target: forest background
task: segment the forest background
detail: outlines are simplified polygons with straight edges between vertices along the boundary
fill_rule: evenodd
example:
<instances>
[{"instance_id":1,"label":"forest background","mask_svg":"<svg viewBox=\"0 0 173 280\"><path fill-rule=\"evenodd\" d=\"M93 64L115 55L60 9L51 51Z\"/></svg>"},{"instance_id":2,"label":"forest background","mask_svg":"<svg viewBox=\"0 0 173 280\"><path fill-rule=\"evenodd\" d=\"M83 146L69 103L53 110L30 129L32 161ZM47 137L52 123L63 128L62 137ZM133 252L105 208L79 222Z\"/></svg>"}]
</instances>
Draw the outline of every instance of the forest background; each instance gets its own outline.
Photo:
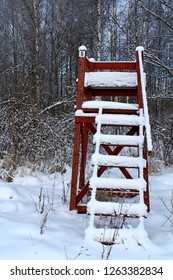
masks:
<instances>
[{"instance_id":1,"label":"forest background","mask_svg":"<svg viewBox=\"0 0 173 280\"><path fill-rule=\"evenodd\" d=\"M0 177L9 181L12 180L16 167L20 165L29 165L35 170L52 172L59 171L63 173L66 164L71 165L73 143L74 109L76 98L76 81L78 65L78 48L81 44L88 48L88 56L100 60L135 60L135 48L141 44L145 50L145 71L147 75L147 92L153 142L153 153L151 159L150 171L160 172L163 166L169 166L173 164L173 49L173 0L84 0L0 0L0 145Z\"/></svg>"}]
</instances>

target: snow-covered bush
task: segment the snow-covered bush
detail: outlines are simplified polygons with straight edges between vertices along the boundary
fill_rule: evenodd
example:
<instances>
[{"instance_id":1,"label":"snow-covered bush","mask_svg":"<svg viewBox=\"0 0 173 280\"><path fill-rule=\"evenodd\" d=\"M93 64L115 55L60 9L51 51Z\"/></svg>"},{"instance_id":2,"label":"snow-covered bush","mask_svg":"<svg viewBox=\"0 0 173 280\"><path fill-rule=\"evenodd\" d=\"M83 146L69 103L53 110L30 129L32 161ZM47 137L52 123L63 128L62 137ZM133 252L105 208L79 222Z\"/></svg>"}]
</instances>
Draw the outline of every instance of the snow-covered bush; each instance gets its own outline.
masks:
<instances>
[{"instance_id":1,"label":"snow-covered bush","mask_svg":"<svg viewBox=\"0 0 173 280\"><path fill-rule=\"evenodd\" d=\"M153 152L152 157L150 160L150 168L151 172L158 173L159 173L163 170L164 166L172 166L173 164L173 119L172 108L173 104L170 99L166 100L162 99L164 100L159 100L159 103L157 100L151 101L152 100L149 101L150 111L150 119L152 130ZM158 103L160 104L158 107Z\"/></svg>"},{"instance_id":2,"label":"snow-covered bush","mask_svg":"<svg viewBox=\"0 0 173 280\"><path fill-rule=\"evenodd\" d=\"M5 181L12 182L13 180L13 168L14 162L13 164L11 156L7 153L7 152L3 152L2 154L1 152L0 163L0 179L4 180Z\"/></svg>"},{"instance_id":3,"label":"snow-covered bush","mask_svg":"<svg viewBox=\"0 0 173 280\"><path fill-rule=\"evenodd\" d=\"M0 145L1 149L0 151L4 156L4 150L8 156L8 161L7 156L1 160L1 172L12 172L18 165L30 164L33 169L42 171L47 170L51 172L57 171L62 172L64 168L65 163L71 164L71 159L73 144L73 134L74 112L74 105L71 101L69 106L68 104L58 106L58 108L54 108L54 112L48 109L48 110L37 111L36 108L30 106L29 109L24 106L17 107L15 102L11 104L6 105L1 112L8 112L4 118L0 120L0 126L1 130L0 137Z\"/></svg>"}]
</instances>

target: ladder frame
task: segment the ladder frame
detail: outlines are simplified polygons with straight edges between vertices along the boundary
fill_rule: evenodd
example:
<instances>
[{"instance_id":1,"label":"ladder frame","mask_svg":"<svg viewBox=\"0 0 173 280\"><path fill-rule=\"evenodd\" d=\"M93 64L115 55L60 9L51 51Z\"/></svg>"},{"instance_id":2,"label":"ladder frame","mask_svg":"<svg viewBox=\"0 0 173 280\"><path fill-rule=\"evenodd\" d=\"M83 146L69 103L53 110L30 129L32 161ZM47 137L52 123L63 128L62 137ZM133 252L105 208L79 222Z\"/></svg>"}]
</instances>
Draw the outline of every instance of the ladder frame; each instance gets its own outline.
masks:
<instances>
[{"instance_id":1,"label":"ladder frame","mask_svg":"<svg viewBox=\"0 0 173 280\"><path fill-rule=\"evenodd\" d=\"M88 137L89 131L93 134L95 134L96 130L94 126L95 118L94 116L82 117L84 116L75 116L74 140L74 144L72 164L71 192L70 195L70 210L76 210L80 213L86 213L86 206L80 204L80 203L86 194L89 193L89 182L85 183L85 174L87 154L88 142ZM105 90L101 94L98 89L98 91L93 93L92 89L84 87L84 83L85 73L87 71L91 72L101 70L126 70L133 71L137 73L137 102L139 105L139 110L144 108L143 100L142 95L142 89L140 68L139 61L139 53L140 52L136 51L136 60L134 61L120 62L122 61L114 62L92 61L87 58L86 53L86 47L80 47L79 50L78 81L77 84L77 93L76 110L82 109L82 104L84 100L87 101L92 100L92 96L122 96L122 92L126 97L125 92L129 88L118 88L118 94L112 95L111 90ZM143 176L146 181L146 190L144 193L144 201L147 206L147 210L150 211L149 194L148 169L148 154L147 147L145 144L143 151L143 157L146 161L146 167L143 172ZM121 145L117 146L113 149L110 148L110 145L102 144L102 146L109 155L118 155L125 146ZM132 177L125 167L119 167L120 170L127 179L133 179ZM139 134L138 127L131 127L126 135L134 135L135 133ZM98 170L98 177L108 168L105 166L100 166ZM142 62L144 58L142 51ZM111 111L115 113L115 110ZM145 130L144 133L145 136Z\"/></svg>"}]
</instances>

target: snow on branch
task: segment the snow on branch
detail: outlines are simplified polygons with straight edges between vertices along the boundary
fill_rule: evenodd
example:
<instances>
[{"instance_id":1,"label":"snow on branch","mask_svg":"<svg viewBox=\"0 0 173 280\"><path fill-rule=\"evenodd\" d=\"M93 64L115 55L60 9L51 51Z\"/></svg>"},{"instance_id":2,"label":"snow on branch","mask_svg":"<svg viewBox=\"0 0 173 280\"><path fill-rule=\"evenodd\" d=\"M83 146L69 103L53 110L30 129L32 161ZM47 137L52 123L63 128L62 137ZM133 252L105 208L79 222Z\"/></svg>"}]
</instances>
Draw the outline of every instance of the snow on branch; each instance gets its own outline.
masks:
<instances>
[{"instance_id":1,"label":"snow on branch","mask_svg":"<svg viewBox=\"0 0 173 280\"><path fill-rule=\"evenodd\" d=\"M60 105L67 103L71 103L73 98L75 97L73 96L71 97L68 99L67 99L53 103L53 104L45 108L41 111L38 113L38 117L39 116L43 114L53 108ZM30 120L23 125L20 130L22 131L22 130L35 120L36 119L32 119Z\"/></svg>"},{"instance_id":2,"label":"snow on branch","mask_svg":"<svg viewBox=\"0 0 173 280\"><path fill-rule=\"evenodd\" d=\"M71 98L56 102L49 106L43 109L39 114L40 115L46 112L47 111L48 111L53 108L57 106L62 104L71 102L72 98L71 96Z\"/></svg>"}]
</instances>

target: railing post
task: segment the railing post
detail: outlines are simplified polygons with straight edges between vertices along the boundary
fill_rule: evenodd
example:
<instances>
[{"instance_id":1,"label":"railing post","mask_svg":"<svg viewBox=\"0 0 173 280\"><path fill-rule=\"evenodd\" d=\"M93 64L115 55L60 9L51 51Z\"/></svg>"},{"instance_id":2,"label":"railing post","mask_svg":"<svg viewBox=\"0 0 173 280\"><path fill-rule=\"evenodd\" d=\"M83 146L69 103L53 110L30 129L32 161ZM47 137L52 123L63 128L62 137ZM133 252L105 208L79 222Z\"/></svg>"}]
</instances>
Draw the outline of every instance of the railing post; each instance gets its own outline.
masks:
<instances>
[{"instance_id":1,"label":"railing post","mask_svg":"<svg viewBox=\"0 0 173 280\"><path fill-rule=\"evenodd\" d=\"M76 209L76 199L78 184L78 178L80 153L80 146L81 134L82 124L79 122L77 122L75 120L74 137L73 160L72 161L72 172L71 187L70 206L70 210L72 210ZM79 49L79 59L78 76L77 95L77 101L76 110L81 109L82 103L83 103L84 89L85 70L86 64L86 47L82 45Z\"/></svg>"},{"instance_id":2,"label":"railing post","mask_svg":"<svg viewBox=\"0 0 173 280\"><path fill-rule=\"evenodd\" d=\"M83 103L84 89L84 82L85 76L86 60L86 52L87 50L85 46L80 46L79 49L79 59L78 74L78 78L77 95L77 100L76 109L81 109L82 101Z\"/></svg>"},{"instance_id":3,"label":"railing post","mask_svg":"<svg viewBox=\"0 0 173 280\"><path fill-rule=\"evenodd\" d=\"M137 98L138 100L139 108L143 108L143 104L142 89L141 78L140 67L140 63L139 59L140 61L139 55L138 48L136 48L136 66L137 76L138 92ZM143 48L141 46L142 55L142 59L143 57Z\"/></svg>"}]
</instances>

